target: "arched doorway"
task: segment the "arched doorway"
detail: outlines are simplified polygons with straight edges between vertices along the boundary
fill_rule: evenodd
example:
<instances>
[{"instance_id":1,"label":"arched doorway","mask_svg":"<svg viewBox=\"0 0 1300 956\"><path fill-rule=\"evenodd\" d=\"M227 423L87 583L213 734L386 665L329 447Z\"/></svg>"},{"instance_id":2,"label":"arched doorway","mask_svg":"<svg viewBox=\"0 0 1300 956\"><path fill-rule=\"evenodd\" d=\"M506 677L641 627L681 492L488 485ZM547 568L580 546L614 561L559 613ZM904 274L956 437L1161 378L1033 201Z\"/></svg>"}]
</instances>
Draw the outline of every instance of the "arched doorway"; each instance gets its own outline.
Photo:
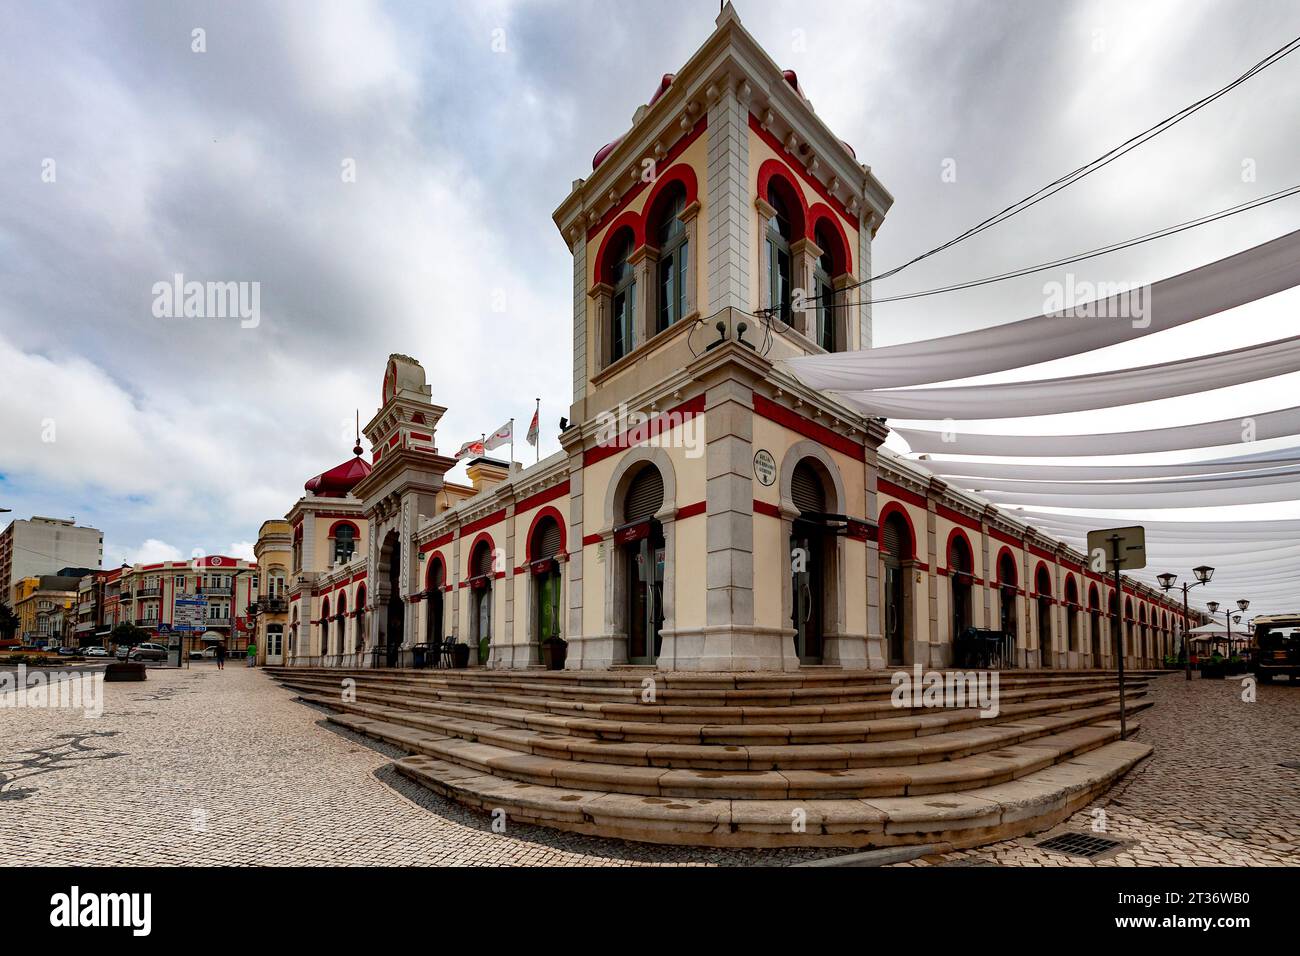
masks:
<instances>
[{"instance_id":1,"label":"arched doorway","mask_svg":"<svg viewBox=\"0 0 1300 956\"><path fill-rule=\"evenodd\" d=\"M368 636L367 630L366 599L367 594L364 582L358 589L356 597L355 624L355 653L357 666L363 666L365 647Z\"/></svg>"},{"instance_id":2,"label":"arched doorway","mask_svg":"<svg viewBox=\"0 0 1300 956\"><path fill-rule=\"evenodd\" d=\"M827 482L822 463L813 458L804 458L796 464L791 476L790 497L799 514L792 522L790 540L792 601L791 614L796 654L802 664L819 664L823 662L828 619L833 620L837 603L835 561L837 542L835 533L827 524L828 501Z\"/></svg>"},{"instance_id":3,"label":"arched doorway","mask_svg":"<svg viewBox=\"0 0 1300 956\"><path fill-rule=\"evenodd\" d=\"M395 530L386 534L380 553L379 572L381 583L380 625L381 629L375 655L381 655L386 667L397 667L400 661L401 647L405 641L404 632L405 615L400 586L402 571L401 551L398 534Z\"/></svg>"},{"instance_id":4,"label":"arched doorway","mask_svg":"<svg viewBox=\"0 0 1300 956\"><path fill-rule=\"evenodd\" d=\"M666 548L663 528L655 516L664 505L664 477L655 465L646 463L633 475L623 496L622 523L614 529L614 542L624 568L624 623L627 635L627 660L635 664L654 664L662 647L664 566Z\"/></svg>"},{"instance_id":5,"label":"arched doorway","mask_svg":"<svg viewBox=\"0 0 1300 956\"><path fill-rule=\"evenodd\" d=\"M1005 550L999 557L998 570L1000 616L1000 631L1010 639L1011 645L1014 649L1018 643L1018 626L1017 603L1018 581L1016 564L1010 552ZM1014 650L1012 660L1019 660Z\"/></svg>"},{"instance_id":6,"label":"arched doorway","mask_svg":"<svg viewBox=\"0 0 1300 956\"><path fill-rule=\"evenodd\" d=\"M915 553L911 530L902 514L896 511L887 515L881 526L882 561L884 566L883 583L884 596L883 607L883 623L890 665L905 664L906 647L911 631L909 610L911 591L910 570L914 563Z\"/></svg>"},{"instance_id":7,"label":"arched doorway","mask_svg":"<svg viewBox=\"0 0 1300 956\"><path fill-rule=\"evenodd\" d=\"M1066 606L1067 626L1067 650L1072 653L1078 653L1080 649L1079 632L1079 610L1080 606L1078 588L1073 574L1066 576L1065 593L1064 597ZM1076 666L1072 662L1069 666Z\"/></svg>"},{"instance_id":8,"label":"arched doorway","mask_svg":"<svg viewBox=\"0 0 1300 956\"><path fill-rule=\"evenodd\" d=\"M1133 634L1134 612L1131 598L1125 598L1124 607L1123 636L1123 648L1126 659L1131 660L1134 654L1133 641Z\"/></svg>"},{"instance_id":9,"label":"arched doorway","mask_svg":"<svg viewBox=\"0 0 1300 956\"><path fill-rule=\"evenodd\" d=\"M1145 666L1148 653L1148 633L1147 610L1145 604L1140 604L1138 615L1139 622L1138 631L1138 644L1136 656L1136 666Z\"/></svg>"},{"instance_id":10,"label":"arched doorway","mask_svg":"<svg viewBox=\"0 0 1300 956\"><path fill-rule=\"evenodd\" d=\"M494 550L492 540L482 537L474 546L470 558L470 626L471 646L476 649L476 657L479 664L486 663L490 652L493 631L494 567Z\"/></svg>"},{"instance_id":11,"label":"arched doorway","mask_svg":"<svg viewBox=\"0 0 1300 956\"><path fill-rule=\"evenodd\" d=\"M553 515L543 515L535 523L528 544L529 567L531 579L533 618L531 630L540 656L542 645L548 640L562 637L561 618L561 575L558 557L563 547L563 536L560 524Z\"/></svg>"},{"instance_id":12,"label":"arched doorway","mask_svg":"<svg viewBox=\"0 0 1300 956\"><path fill-rule=\"evenodd\" d=\"M1097 587L1094 583L1089 590L1089 624L1092 667L1099 670L1103 665L1102 645L1101 636L1101 623L1100 600Z\"/></svg>"},{"instance_id":13,"label":"arched doorway","mask_svg":"<svg viewBox=\"0 0 1300 956\"><path fill-rule=\"evenodd\" d=\"M1050 575L1045 567L1040 565L1035 578L1038 644L1040 651L1040 667L1052 667L1052 629L1051 612L1053 599Z\"/></svg>"},{"instance_id":14,"label":"arched doorway","mask_svg":"<svg viewBox=\"0 0 1300 956\"><path fill-rule=\"evenodd\" d=\"M426 642L435 654L444 640L444 602L445 568L443 561L435 556L430 562L428 573L426 593L427 606L426 631Z\"/></svg>"},{"instance_id":15,"label":"arched doorway","mask_svg":"<svg viewBox=\"0 0 1300 956\"><path fill-rule=\"evenodd\" d=\"M336 652L337 656L336 661L342 667L347 652L346 641L347 604L346 591L339 593L336 610L337 632Z\"/></svg>"},{"instance_id":16,"label":"arched doorway","mask_svg":"<svg viewBox=\"0 0 1300 956\"><path fill-rule=\"evenodd\" d=\"M331 637L330 616L331 605L328 596L322 600L321 615L319 623L320 629L319 663L324 666L327 662L330 651L329 645Z\"/></svg>"},{"instance_id":17,"label":"arched doorway","mask_svg":"<svg viewBox=\"0 0 1300 956\"><path fill-rule=\"evenodd\" d=\"M950 624L951 629L950 640L954 646L968 628L972 626L972 605L973 555L965 536L956 532L950 539L948 550L948 565L951 593Z\"/></svg>"}]
</instances>

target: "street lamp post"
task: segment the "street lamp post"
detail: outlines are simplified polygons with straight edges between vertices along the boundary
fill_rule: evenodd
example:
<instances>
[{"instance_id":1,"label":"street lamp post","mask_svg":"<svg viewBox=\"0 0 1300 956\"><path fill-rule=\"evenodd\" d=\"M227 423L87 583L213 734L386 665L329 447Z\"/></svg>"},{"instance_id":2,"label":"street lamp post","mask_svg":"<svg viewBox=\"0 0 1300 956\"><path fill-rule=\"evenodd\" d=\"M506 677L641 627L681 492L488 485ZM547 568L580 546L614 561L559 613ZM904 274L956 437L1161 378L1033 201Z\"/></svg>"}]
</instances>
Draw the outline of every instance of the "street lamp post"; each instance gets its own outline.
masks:
<instances>
[{"instance_id":1,"label":"street lamp post","mask_svg":"<svg viewBox=\"0 0 1300 956\"><path fill-rule=\"evenodd\" d=\"M1234 614L1236 623L1241 623L1243 615L1249 607L1250 603L1249 599L1240 599L1236 602L1238 610L1234 612L1230 609L1224 608L1227 637L1228 658L1232 656L1232 643L1231 626L1234 621ZM1212 601L1206 604L1212 618L1216 615L1220 606L1218 602Z\"/></svg>"},{"instance_id":2,"label":"street lamp post","mask_svg":"<svg viewBox=\"0 0 1300 956\"><path fill-rule=\"evenodd\" d=\"M1193 570L1196 580L1192 582L1184 582L1181 586L1183 594L1184 616L1183 643L1183 650L1185 661L1185 677L1186 681L1191 681L1189 636L1188 636L1190 617L1188 602L1188 592L1191 587L1207 584L1211 581L1215 569L1207 566L1199 566ZM1171 573L1164 573L1156 576L1163 590L1167 592L1173 588L1178 575Z\"/></svg>"}]
</instances>

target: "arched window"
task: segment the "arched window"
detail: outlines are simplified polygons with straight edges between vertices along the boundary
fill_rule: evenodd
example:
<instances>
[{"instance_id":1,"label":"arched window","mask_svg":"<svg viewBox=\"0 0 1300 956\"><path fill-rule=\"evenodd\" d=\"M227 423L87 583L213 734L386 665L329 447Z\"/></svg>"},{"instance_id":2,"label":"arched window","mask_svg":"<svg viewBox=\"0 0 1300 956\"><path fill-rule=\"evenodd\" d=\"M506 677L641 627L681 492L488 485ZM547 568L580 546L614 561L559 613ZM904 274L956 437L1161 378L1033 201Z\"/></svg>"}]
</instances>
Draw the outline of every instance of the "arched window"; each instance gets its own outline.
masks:
<instances>
[{"instance_id":1,"label":"arched window","mask_svg":"<svg viewBox=\"0 0 1300 956\"><path fill-rule=\"evenodd\" d=\"M348 563L353 557L356 547L356 533L352 526L347 524L340 524L334 531L333 561L335 565Z\"/></svg>"},{"instance_id":2,"label":"arched window","mask_svg":"<svg viewBox=\"0 0 1300 956\"><path fill-rule=\"evenodd\" d=\"M816 228L814 240L818 247L823 250L814 269L814 294L817 302L815 337L816 343L827 352L835 352L839 346L836 335L836 306L834 285L835 269L834 245L838 245L838 239L830 235L824 224L819 222Z\"/></svg>"},{"instance_id":3,"label":"arched window","mask_svg":"<svg viewBox=\"0 0 1300 956\"><path fill-rule=\"evenodd\" d=\"M679 182L671 186L661 202L656 204L659 218L652 226L659 248L658 275L658 311L656 331L663 331L686 315L688 306L688 271L689 253L686 226L679 217L686 205L685 187Z\"/></svg>"},{"instance_id":4,"label":"arched window","mask_svg":"<svg viewBox=\"0 0 1300 956\"><path fill-rule=\"evenodd\" d=\"M792 316L792 262L791 243L794 238L789 205L780 190L769 184L768 194L765 199L774 211L768 220L766 230L767 264L769 299L770 306L781 321L789 324Z\"/></svg>"},{"instance_id":5,"label":"arched window","mask_svg":"<svg viewBox=\"0 0 1300 956\"><path fill-rule=\"evenodd\" d=\"M609 280L613 287L611 317L610 362L616 361L631 351L634 346L636 272L630 261L634 248L634 236L629 228L617 238L610 260L610 271Z\"/></svg>"}]
</instances>

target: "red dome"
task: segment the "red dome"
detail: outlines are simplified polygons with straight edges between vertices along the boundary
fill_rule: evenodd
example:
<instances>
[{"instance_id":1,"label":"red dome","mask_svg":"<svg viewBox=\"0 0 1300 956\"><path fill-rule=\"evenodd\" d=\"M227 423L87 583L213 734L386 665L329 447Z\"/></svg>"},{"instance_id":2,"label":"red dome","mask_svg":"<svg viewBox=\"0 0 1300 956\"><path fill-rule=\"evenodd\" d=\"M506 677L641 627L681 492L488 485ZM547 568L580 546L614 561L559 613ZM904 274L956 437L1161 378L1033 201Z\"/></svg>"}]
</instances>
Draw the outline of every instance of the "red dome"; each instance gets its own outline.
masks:
<instances>
[{"instance_id":1,"label":"red dome","mask_svg":"<svg viewBox=\"0 0 1300 956\"><path fill-rule=\"evenodd\" d=\"M303 487L315 496L328 497L345 497L357 483L370 474L372 466L360 457L355 457L307 481Z\"/></svg>"}]
</instances>

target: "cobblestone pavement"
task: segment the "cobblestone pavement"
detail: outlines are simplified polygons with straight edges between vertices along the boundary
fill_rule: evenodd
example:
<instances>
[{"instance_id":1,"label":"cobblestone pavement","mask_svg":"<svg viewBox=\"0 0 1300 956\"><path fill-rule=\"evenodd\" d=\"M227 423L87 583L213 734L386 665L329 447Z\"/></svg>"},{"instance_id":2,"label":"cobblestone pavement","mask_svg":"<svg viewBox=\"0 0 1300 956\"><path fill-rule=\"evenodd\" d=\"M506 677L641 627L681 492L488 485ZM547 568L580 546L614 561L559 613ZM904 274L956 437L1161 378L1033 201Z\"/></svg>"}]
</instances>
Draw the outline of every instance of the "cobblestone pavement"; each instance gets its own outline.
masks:
<instances>
[{"instance_id":1,"label":"cobblestone pavement","mask_svg":"<svg viewBox=\"0 0 1300 956\"><path fill-rule=\"evenodd\" d=\"M899 865L1133 866L1300 865L1300 770L1281 767L1282 763L1300 763L1300 686L1284 683L1259 686L1254 704L1242 701L1242 684L1237 680L1185 681L1181 674L1164 676L1153 683L1154 707L1140 714L1141 739L1155 744L1155 753L1102 798L1047 833ZM1122 851L1094 861L1039 849L1035 845L1048 835L1067 830L1092 833L1097 809L1104 811L1105 836L1126 842Z\"/></svg>"},{"instance_id":2,"label":"cobblestone pavement","mask_svg":"<svg viewBox=\"0 0 1300 956\"><path fill-rule=\"evenodd\" d=\"M259 670L202 663L184 671L151 668L148 682L105 684L105 716L88 720L76 711L20 708L0 710L0 861L7 865L580 865L782 865L844 852L820 850L727 850L659 847L601 839L515 824L504 835L492 833L487 817L466 810L401 777L388 764L400 752L325 724L322 712L297 702ZM1090 830L1095 807L1105 809L1108 835L1130 842L1120 854L1094 862L1035 849L1042 835L919 861L909 865L1033 865L1300 864L1300 772L1276 766L1300 758L1296 728L1300 722L1300 686L1261 687L1257 704L1241 704L1238 684L1167 678L1156 683L1157 706L1143 715L1142 735L1156 744L1157 753L1107 796L1069 821L1069 829Z\"/></svg>"},{"instance_id":3,"label":"cobblestone pavement","mask_svg":"<svg viewBox=\"0 0 1300 956\"><path fill-rule=\"evenodd\" d=\"M784 864L838 853L824 850L747 851L649 846L509 823L506 834L492 833L487 816L471 812L400 776L389 763L402 752L324 723L324 712L300 703L259 670L229 664L223 672L206 661L183 671L151 667L146 683L106 683L104 716L87 720L79 711L21 708L0 710L0 863L7 865L390 865L576 866Z\"/></svg>"}]
</instances>

